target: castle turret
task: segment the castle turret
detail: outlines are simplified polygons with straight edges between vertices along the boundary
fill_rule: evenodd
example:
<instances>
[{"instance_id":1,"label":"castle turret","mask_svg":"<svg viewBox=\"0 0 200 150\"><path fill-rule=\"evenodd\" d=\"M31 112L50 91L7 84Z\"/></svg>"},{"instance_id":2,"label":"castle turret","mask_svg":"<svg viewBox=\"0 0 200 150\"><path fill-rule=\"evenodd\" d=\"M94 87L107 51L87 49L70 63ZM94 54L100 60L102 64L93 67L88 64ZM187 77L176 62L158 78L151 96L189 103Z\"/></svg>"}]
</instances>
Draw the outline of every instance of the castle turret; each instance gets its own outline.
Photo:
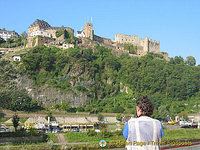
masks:
<instances>
[{"instance_id":1,"label":"castle turret","mask_svg":"<svg viewBox=\"0 0 200 150\"><path fill-rule=\"evenodd\" d=\"M91 23L86 23L83 31L85 35L85 37L90 39L93 40L94 38L93 24Z\"/></svg>"}]
</instances>

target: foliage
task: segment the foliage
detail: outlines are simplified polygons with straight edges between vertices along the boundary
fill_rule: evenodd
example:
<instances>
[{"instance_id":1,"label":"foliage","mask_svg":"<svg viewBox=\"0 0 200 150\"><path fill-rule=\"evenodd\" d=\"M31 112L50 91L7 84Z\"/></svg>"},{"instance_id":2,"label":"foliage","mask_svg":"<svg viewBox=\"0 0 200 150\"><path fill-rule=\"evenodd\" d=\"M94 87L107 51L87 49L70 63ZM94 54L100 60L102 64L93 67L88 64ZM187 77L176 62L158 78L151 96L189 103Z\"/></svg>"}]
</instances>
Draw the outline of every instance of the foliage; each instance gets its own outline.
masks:
<instances>
[{"instance_id":1,"label":"foliage","mask_svg":"<svg viewBox=\"0 0 200 150\"><path fill-rule=\"evenodd\" d=\"M104 117L102 114L98 114L98 121L103 121Z\"/></svg>"},{"instance_id":2,"label":"foliage","mask_svg":"<svg viewBox=\"0 0 200 150\"><path fill-rule=\"evenodd\" d=\"M89 98L87 105L83 110L87 112L105 112L109 113L113 112L118 113L135 113L135 109L134 105L136 99L144 95L148 95L153 102L155 107L154 117L164 119L168 115L172 116L184 111L189 113L198 111L196 103L200 94L200 71L198 66L190 66L185 64L183 58L179 56L172 58L167 62L160 57L162 56L150 53L140 58L134 58L127 55L122 55L119 57L112 55L111 50L98 45L95 50L90 49L72 48L66 50L62 50L54 47L39 46L34 48L22 57L22 61L21 68L23 68L22 72L29 76L37 86L46 85L57 89L63 92L72 92L75 94L79 95L83 92ZM56 105L57 109L68 111L75 111L76 108L72 108L67 104ZM166 110L164 116L161 114L162 110Z\"/></svg>"},{"instance_id":3,"label":"foliage","mask_svg":"<svg viewBox=\"0 0 200 150\"><path fill-rule=\"evenodd\" d=\"M3 113L1 106L0 109L0 119L4 117L5 116L4 111Z\"/></svg>"},{"instance_id":4,"label":"foliage","mask_svg":"<svg viewBox=\"0 0 200 150\"><path fill-rule=\"evenodd\" d=\"M87 132L87 136L94 136L98 134L94 131L96 130L88 130Z\"/></svg>"},{"instance_id":5,"label":"foliage","mask_svg":"<svg viewBox=\"0 0 200 150\"><path fill-rule=\"evenodd\" d=\"M163 120L166 121L167 119L167 115L169 114L166 108L166 106L162 105L158 108L158 118L159 120Z\"/></svg>"},{"instance_id":6,"label":"foliage","mask_svg":"<svg viewBox=\"0 0 200 150\"><path fill-rule=\"evenodd\" d=\"M53 117L52 112L48 112L47 115L46 117L45 115L45 118L48 122L48 116L50 118L50 122Z\"/></svg>"},{"instance_id":7,"label":"foliage","mask_svg":"<svg viewBox=\"0 0 200 150\"><path fill-rule=\"evenodd\" d=\"M7 48L12 48L20 46L25 46L27 43L27 38L23 35L19 36L18 37L14 39L12 38L8 38L6 41L1 38L0 39L0 47Z\"/></svg>"},{"instance_id":8,"label":"foliage","mask_svg":"<svg viewBox=\"0 0 200 150\"><path fill-rule=\"evenodd\" d=\"M137 46L132 45L134 44L128 43L124 43L124 49L129 51L130 54L136 54L137 52Z\"/></svg>"},{"instance_id":9,"label":"foliage","mask_svg":"<svg viewBox=\"0 0 200 150\"><path fill-rule=\"evenodd\" d=\"M56 36L57 38L64 34L64 30L57 30L56 32Z\"/></svg>"},{"instance_id":10,"label":"foliage","mask_svg":"<svg viewBox=\"0 0 200 150\"><path fill-rule=\"evenodd\" d=\"M187 56L186 59L185 63L188 65L193 66L195 66L196 62L196 59L192 56Z\"/></svg>"},{"instance_id":11,"label":"foliage","mask_svg":"<svg viewBox=\"0 0 200 150\"><path fill-rule=\"evenodd\" d=\"M13 123L13 125L15 129L15 133L17 130L18 125L19 127L19 118L17 114L13 115L12 121Z\"/></svg>"},{"instance_id":12,"label":"foliage","mask_svg":"<svg viewBox=\"0 0 200 150\"><path fill-rule=\"evenodd\" d=\"M122 121L122 115L121 114L117 114L116 119L116 120L121 121Z\"/></svg>"}]
</instances>

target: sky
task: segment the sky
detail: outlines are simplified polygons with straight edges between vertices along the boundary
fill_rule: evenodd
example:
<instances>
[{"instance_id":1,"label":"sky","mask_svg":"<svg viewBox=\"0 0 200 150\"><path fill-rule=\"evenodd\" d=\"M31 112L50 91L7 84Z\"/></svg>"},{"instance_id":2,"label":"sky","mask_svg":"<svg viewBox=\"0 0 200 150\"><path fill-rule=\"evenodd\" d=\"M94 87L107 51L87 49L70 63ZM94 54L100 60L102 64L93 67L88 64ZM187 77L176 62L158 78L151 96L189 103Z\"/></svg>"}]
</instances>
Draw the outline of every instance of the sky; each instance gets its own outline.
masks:
<instances>
[{"instance_id":1,"label":"sky","mask_svg":"<svg viewBox=\"0 0 200 150\"><path fill-rule=\"evenodd\" d=\"M37 19L45 20L52 26L64 26L72 28L76 31L83 29L86 22L90 22L93 23L94 33L97 35L114 40L115 34L119 33L131 35L137 35L142 38L147 37L153 40L160 41L160 51L168 53L169 57L182 56L185 60L187 56L193 56L196 58L197 64L200 64L200 55L199 51L200 35L200 0L101 0L97 1L93 0L33 0L35 1L27 0L1 0L0 7L1 12L0 19L0 28L5 28L8 30L14 30L20 34L24 31L28 32L28 27Z\"/></svg>"}]
</instances>

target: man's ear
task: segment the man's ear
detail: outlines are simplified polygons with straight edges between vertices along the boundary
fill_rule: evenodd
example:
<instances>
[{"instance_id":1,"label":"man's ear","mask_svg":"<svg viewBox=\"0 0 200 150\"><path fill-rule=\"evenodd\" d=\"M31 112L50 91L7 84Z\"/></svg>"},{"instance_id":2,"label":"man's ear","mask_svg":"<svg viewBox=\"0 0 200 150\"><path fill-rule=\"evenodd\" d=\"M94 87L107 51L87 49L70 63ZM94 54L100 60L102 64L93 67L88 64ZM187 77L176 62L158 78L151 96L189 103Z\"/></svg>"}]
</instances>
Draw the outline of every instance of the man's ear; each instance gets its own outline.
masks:
<instances>
[{"instance_id":1,"label":"man's ear","mask_svg":"<svg viewBox=\"0 0 200 150\"><path fill-rule=\"evenodd\" d=\"M136 109L139 113L141 110L137 105Z\"/></svg>"}]
</instances>

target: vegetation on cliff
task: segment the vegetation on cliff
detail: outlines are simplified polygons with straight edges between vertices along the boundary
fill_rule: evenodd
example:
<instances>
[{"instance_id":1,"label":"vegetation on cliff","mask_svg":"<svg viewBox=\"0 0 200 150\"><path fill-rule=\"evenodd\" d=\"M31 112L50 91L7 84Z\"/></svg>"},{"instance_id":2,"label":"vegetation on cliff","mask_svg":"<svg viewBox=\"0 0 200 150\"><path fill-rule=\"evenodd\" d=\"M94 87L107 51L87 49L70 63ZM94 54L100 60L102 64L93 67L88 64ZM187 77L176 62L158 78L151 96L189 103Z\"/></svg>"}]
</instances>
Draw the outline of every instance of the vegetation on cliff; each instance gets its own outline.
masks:
<instances>
[{"instance_id":1,"label":"vegetation on cliff","mask_svg":"<svg viewBox=\"0 0 200 150\"><path fill-rule=\"evenodd\" d=\"M70 48L66 50L62 50L58 48L52 47L39 46L34 48L28 53L24 55L22 59L21 70L31 78L36 85L47 85L63 91L71 91L77 94L80 92L86 93L90 99L87 106L83 109L86 111L97 112L135 113L134 109L135 99L143 95L148 95L155 105L155 117L162 119L166 118L166 115L162 115L163 113L173 115L180 113L197 112L199 103L198 98L200 94L199 89L200 91L200 68L197 66L190 66L184 63L183 58L179 57L172 58L169 62L156 57L155 54L151 53L140 58L133 58L123 54L120 58L112 55L111 50L100 46L95 49L97 50L88 49ZM56 107L59 108L58 104Z\"/></svg>"},{"instance_id":2,"label":"vegetation on cliff","mask_svg":"<svg viewBox=\"0 0 200 150\"><path fill-rule=\"evenodd\" d=\"M26 90L17 88L17 85L15 80L17 77L17 71L10 61L0 58L0 103L1 103L0 107L16 111L16 110L33 111L34 111L40 108L35 100L32 100L28 95Z\"/></svg>"}]
</instances>

